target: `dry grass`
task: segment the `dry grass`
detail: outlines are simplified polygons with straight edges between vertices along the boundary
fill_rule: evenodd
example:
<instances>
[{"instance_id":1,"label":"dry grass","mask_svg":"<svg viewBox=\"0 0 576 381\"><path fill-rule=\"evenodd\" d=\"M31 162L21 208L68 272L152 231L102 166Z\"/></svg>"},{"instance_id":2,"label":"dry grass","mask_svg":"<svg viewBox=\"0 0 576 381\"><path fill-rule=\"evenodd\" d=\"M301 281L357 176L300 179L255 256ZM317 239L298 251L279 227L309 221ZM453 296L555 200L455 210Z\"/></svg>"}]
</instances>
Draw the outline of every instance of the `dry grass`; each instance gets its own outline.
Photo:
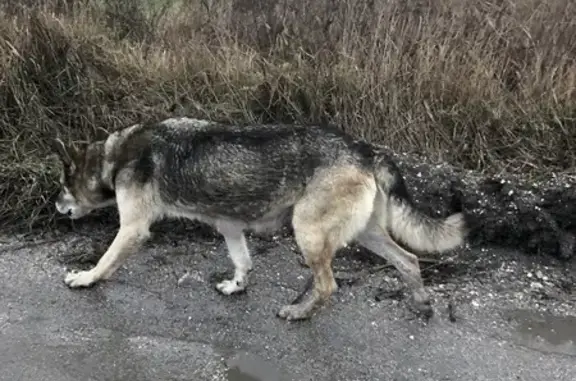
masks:
<instances>
[{"instance_id":1,"label":"dry grass","mask_svg":"<svg viewBox=\"0 0 576 381\"><path fill-rule=\"evenodd\" d=\"M569 0L536 1L414 0L287 0L275 2L260 0L145 1L141 0L45 0L29 9L14 0L3 3L0 19L0 224L52 222L50 199L56 190L54 162L49 156L48 139L58 134L68 139L83 140L101 135L100 128L111 130L145 118L184 115L233 121L335 122L357 135L402 150L422 153L434 160L445 160L459 166L493 172L504 171L540 172L572 169L576 159L575 99L576 67L576 4Z\"/></svg>"}]
</instances>

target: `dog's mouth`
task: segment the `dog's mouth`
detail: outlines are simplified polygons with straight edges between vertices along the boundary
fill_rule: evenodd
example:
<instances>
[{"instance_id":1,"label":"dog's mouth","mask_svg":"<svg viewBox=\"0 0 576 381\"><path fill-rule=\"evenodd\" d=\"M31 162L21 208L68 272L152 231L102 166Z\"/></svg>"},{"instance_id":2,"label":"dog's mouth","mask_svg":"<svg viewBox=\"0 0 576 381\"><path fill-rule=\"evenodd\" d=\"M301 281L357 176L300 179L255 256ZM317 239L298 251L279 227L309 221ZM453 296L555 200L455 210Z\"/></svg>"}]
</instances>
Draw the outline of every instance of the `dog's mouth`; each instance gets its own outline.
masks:
<instances>
[{"instance_id":1,"label":"dog's mouth","mask_svg":"<svg viewBox=\"0 0 576 381\"><path fill-rule=\"evenodd\" d=\"M74 207L70 205L62 204L58 202L56 202L56 208L59 213L67 216L68 218L73 219L77 219L82 217L88 214L89 210L85 210L84 208Z\"/></svg>"},{"instance_id":2,"label":"dog's mouth","mask_svg":"<svg viewBox=\"0 0 576 381\"><path fill-rule=\"evenodd\" d=\"M71 211L69 211L66 215L71 219L73 220L78 219L82 217L88 213L79 213L77 212L75 213Z\"/></svg>"}]
</instances>

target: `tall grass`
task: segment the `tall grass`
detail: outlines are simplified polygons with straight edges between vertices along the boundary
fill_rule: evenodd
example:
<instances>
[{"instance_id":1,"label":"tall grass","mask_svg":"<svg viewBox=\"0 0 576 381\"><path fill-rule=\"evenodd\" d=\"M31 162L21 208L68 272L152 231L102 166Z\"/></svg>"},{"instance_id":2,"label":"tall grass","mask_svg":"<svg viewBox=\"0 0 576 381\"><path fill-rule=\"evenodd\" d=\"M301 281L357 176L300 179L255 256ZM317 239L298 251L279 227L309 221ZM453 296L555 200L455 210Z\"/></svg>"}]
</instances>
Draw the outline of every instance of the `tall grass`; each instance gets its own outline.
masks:
<instances>
[{"instance_id":1,"label":"tall grass","mask_svg":"<svg viewBox=\"0 0 576 381\"><path fill-rule=\"evenodd\" d=\"M86 140L102 136L102 129L109 130L150 118L185 115L229 121L283 121L336 123L356 135L403 151L416 152L466 168L491 172L506 171L529 173L572 170L576 160L576 96L576 3L569 0L536 1L414 0L204 0L200 1L152 0L72 0L10 1L0 7L0 223L47 222L46 207L56 188L54 162L48 159L48 139L56 135L73 140Z\"/></svg>"}]
</instances>

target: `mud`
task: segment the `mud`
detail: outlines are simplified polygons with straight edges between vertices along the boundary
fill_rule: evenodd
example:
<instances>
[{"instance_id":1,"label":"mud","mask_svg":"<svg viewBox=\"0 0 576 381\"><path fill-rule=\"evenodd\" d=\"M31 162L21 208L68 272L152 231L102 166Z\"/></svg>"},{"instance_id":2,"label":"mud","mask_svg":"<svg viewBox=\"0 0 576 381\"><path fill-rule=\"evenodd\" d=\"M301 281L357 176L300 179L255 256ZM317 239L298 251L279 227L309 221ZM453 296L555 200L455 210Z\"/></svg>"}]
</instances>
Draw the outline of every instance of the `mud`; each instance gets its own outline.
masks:
<instances>
[{"instance_id":1,"label":"mud","mask_svg":"<svg viewBox=\"0 0 576 381\"><path fill-rule=\"evenodd\" d=\"M507 317L516 324L515 331L513 335L514 341L524 346L545 352L565 354L569 355L576 356L576 316L559 316L546 312L536 312L526 309L520 310L513 310L508 313Z\"/></svg>"},{"instance_id":2,"label":"mud","mask_svg":"<svg viewBox=\"0 0 576 381\"><path fill-rule=\"evenodd\" d=\"M575 257L576 207L576 176L570 173L552 174L544 178L533 178L519 174L483 175L473 171L462 170L449 165L432 163L425 158L412 155L392 153L405 175L407 184L417 203L422 209L433 215L440 216L446 215L457 209L462 209L473 223L473 230L469 238L470 243L476 245L494 245L522 252L529 255L548 255L568 261Z\"/></svg>"},{"instance_id":3,"label":"mud","mask_svg":"<svg viewBox=\"0 0 576 381\"><path fill-rule=\"evenodd\" d=\"M226 375L228 381L280 381L288 378L283 376L276 365L258 356L247 353L240 353L227 362L226 364L228 368Z\"/></svg>"}]
</instances>

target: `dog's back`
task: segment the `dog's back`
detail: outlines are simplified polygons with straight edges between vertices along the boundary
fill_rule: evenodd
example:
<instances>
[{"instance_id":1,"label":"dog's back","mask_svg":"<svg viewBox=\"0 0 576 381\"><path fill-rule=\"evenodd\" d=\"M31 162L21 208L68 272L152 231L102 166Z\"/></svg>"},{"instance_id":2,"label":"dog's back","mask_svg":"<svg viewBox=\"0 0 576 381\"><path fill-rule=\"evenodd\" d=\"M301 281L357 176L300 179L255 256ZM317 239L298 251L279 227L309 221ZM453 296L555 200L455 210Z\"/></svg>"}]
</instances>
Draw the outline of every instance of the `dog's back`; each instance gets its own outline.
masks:
<instances>
[{"instance_id":1,"label":"dog's back","mask_svg":"<svg viewBox=\"0 0 576 381\"><path fill-rule=\"evenodd\" d=\"M182 123L176 126L161 123L134 128L122 139L118 141L109 160L115 164L114 176L121 182L118 186L154 182L162 203L180 208L189 208L190 212L215 216L224 216L245 221L257 220L274 211L291 206L300 196L309 182L318 171L341 165L350 165L369 171L371 160L368 149L363 152L362 146L335 128L315 126L265 125L247 127L214 125L200 128ZM128 176L116 176L121 171L127 171Z\"/></svg>"}]
</instances>

